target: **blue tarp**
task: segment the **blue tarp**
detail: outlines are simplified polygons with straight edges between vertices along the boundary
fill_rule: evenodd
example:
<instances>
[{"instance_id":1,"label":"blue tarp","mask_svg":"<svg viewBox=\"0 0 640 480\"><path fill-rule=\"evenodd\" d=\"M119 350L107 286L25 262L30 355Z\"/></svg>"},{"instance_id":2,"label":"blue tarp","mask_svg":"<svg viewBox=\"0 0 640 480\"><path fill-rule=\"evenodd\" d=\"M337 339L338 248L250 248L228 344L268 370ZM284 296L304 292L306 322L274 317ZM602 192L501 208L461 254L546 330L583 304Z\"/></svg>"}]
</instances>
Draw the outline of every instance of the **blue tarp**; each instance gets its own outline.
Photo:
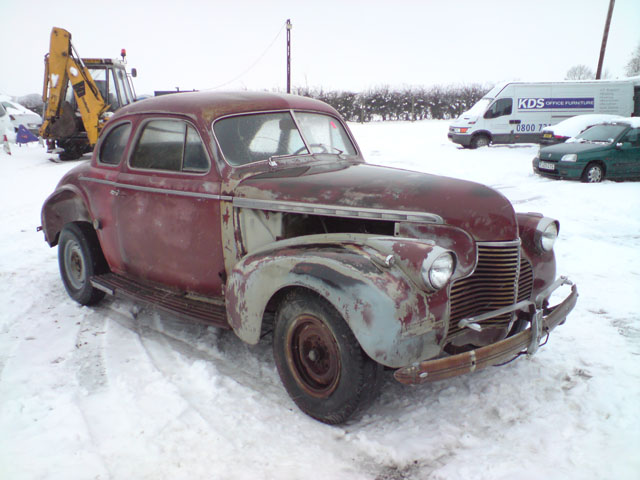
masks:
<instances>
[{"instance_id":1,"label":"blue tarp","mask_svg":"<svg viewBox=\"0 0 640 480\"><path fill-rule=\"evenodd\" d=\"M31 142L38 141L38 137L36 136L28 130L26 128L24 125L19 125L17 134L16 139L16 143L22 144Z\"/></svg>"}]
</instances>

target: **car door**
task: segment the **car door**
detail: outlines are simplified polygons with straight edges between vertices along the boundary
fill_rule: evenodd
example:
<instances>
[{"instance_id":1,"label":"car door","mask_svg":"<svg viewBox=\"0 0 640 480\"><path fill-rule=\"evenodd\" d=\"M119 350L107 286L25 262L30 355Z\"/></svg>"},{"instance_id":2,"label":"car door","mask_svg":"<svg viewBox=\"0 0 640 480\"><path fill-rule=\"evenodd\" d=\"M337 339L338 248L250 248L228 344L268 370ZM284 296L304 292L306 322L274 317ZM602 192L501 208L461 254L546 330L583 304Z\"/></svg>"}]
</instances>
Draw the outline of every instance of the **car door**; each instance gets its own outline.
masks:
<instances>
[{"instance_id":1,"label":"car door","mask_svg":"<svg viewBox=\"0 0 640 480\"><path fill-rule=\"evenodd\" d=\"M513 134L514 126L509 123L513 109L513 99L509 97L505 98L500 98L494 101L484 114L484 117L491 125L490 129L494 143L511 143L514 139Z\"/></svg>"},{"instance_id":2,"label":"car door","mask_svg":"<svg viewBox=\"0 0 640 480\"><path fill-rule=\"evenodd\" d=\"M633 177L640 176L640 128L632 128L627 132L619 142L621 145L616 148L619 167L619 176L628 177Z\"/></svg>"},{"instance_id":3,"label":"car door","mask_svg":"<svg viewBox=\"0 0 640 480\"><path fill-rule=\"evenodd\" d=\"M127 276L147 282L154 282L173 289L210 296L221 296L224 268L220 232L220 177L211 160L201 136L194 124L183 118L147 118L141 124L127 164L118 177L117 200L118 238Z\"/></svg>"},{"instance_id":4,"label":"car door","mask_svg":"<svg viewBox=\"0 0 640 480\"><path fill-rule=\"evenodd\" d=\"M119 273L123 271L123 265L118 238L118 224L116 214L116 199L115 194L119 171L124 163L132 129L132 124L129 120L107 127L96 146L96 154L92 166L87 175L80 178L87 197L101 247L103 253L113 271Z\"/></svg>"}]
</instances>

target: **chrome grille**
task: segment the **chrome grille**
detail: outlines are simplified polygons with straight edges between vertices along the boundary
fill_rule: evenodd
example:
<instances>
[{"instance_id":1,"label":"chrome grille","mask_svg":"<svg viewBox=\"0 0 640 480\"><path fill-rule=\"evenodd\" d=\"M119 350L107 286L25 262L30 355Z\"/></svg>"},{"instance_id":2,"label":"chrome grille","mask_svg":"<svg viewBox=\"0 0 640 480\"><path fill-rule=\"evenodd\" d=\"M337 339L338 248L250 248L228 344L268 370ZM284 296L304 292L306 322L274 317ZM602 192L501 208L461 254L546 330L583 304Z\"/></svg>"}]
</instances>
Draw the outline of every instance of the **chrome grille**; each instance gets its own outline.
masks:
<instances>
[{"instance_id":1,"label":"chrome grille","mask_svg":"<svg viewBox=\"0 0 640 480\"><path fill-rule=\"evenodd\" d=\"M520 263L520 270L518 282L518 293L517 300L518 302L530 299L533 289L533 272L531 264L526 258L522 257Z\"/></svg>"},{"instance_id":2,"label":"chrome grille","mask_svg":"<svg viewBox=\"0 0 640 480\"><path fill-rule=\"evenodd\" d=\"M457 281L452 285L450 298L451 306L450 325L447 337L451 339L461 333L463 329L458 328L458 322L462 319L478 315L514 304L519 297L518 292L519 283L523 286L523 296L532 287L533 275L529 264L528 273L523 282L518 282L521 260L519 244L513 242L501 244L478 244L478 262L474 273L469 277ZM512 314L508 313L482 322L483 327L487 326L507 328L512 318ZM529 262L523 259L528 264Z\"/></svg>"}]
</instances>

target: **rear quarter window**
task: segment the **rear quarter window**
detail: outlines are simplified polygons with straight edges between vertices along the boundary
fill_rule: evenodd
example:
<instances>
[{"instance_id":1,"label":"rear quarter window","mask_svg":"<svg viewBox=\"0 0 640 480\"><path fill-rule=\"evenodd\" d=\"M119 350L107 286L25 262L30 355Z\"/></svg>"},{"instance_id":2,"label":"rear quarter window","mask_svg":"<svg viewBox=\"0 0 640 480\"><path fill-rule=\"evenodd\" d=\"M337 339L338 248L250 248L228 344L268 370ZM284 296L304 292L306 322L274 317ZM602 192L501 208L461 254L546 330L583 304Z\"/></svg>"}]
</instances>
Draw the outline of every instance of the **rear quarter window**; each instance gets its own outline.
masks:
<instances>
[{"instance_id":1,"label":"rear quarter window","mask_svg":"<svg viewBox=\"0 0 640 480\"><path fill-rule=\"evenodd\" d=\"M131 132L131 124L127 123L115 127L109 132L100 147L99 156L99 162L103 164L112 165L118 165L121 160Z\"/></svg>"}]
</instances>

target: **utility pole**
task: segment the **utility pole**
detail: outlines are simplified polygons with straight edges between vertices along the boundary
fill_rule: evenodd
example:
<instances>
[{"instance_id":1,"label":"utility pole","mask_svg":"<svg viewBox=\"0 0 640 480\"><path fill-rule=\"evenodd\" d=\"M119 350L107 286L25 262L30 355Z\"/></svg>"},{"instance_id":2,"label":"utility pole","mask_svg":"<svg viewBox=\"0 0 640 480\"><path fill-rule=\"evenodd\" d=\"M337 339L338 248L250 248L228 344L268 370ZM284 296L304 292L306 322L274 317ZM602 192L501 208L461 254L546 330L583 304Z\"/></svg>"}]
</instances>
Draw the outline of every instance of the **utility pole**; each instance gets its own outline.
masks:
<instances>
[{"instance_id":1,"label":"utility pole","mask_svg":"<svg viewBox=\"0 0 640 480\"><path fill-rule=\"evenodd\" d=\"M616 0L610 0L610 3L604 30L600 53L596 75L596 80L601 79L601 75L608 36L611 19L614 6Z\"/></svg>"},{"instance_id":2,"label":"utility pole","mask_svg":"<svg viewBox=\"0 0 640 480\"><path fill-rule=\"evenodd\" d=\"M287 31L287 93L291 93L291 51L290 47L291 41L291 33L292 25L290 19L287 19L286 25Z\"/></svg>"}]
</instances>

